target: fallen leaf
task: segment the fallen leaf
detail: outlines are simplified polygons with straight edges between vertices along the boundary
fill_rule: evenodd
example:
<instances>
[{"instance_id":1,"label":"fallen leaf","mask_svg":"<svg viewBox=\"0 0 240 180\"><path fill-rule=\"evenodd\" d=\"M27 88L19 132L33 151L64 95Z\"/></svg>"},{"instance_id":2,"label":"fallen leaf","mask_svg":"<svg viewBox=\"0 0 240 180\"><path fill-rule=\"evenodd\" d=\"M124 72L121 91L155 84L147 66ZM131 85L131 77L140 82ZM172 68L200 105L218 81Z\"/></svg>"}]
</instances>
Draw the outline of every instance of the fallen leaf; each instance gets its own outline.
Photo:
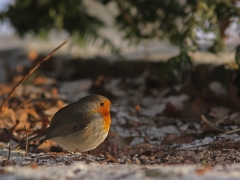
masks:
<instances>
[{"instance_id":1,"label":"fallen leaf","mask_svg":"<svg viewBox=\"0 0 240 180\"><path fill-rule=\"evenodd\" d=\"M0 110L0 128L6 128L8 129L14 126L16 122L16 115L14 111L12 109L5 106Z\"/></svg>"},{"instance_id":2,"label":"fallen leaf","mask_svg":"<svg viewBox=\"0 0 240 180\"><path fill-rule=\"evenodd\" d=\"M49 152L51 147L54 146L58 146L56 142L52 140L47 140L45 141L39 146L38 147L39 150L43 152Z\"/></svg>"},{"instance_id":3,"label":"fallen leaf","mask_svg":"<svg viewBox=\"0 0 240 180\"><path fill-rule=\"evenodd\" d=\"M210 164L208 165L207 165L201 168L196 169L196 171L197 175L201 176L205 173L211 170L213 166L214 165Z\"/></svg>"},{"instance_id":4,"label":"fallen leaf","mask_svg":"<svg viewBox=\"0 0 240 180\"><path fill-rule=\"evenodd\" d=\"M0 142L7 142L5 143L9 142L11 137L10 132L8 132L8 131L5 127L4 129L0 128Z\"/></svg>"},{"instance_id":5,"label":"fallen leaf","mask_svg":"<svg viewBox=\"0 0 240 180\"><path fill-rule=\"evenodd\" d=\"M55 79L46 77L39 76L35 78L33 82L33 84L38 85L53 84L57 83L56 82L56 80Z\"/></svg>"},{"instance_id":6,"label":"fallen leaf","mask_svg":"<svg viewBox=\"0 0 240 180\"><path fill-rule=\"evenodd\" d=\"M177 108L170 102L167 102L166 105L165 110L164 108L163 114L168 117L173 117L177 118L179 116L179 112Z\"/></svg>"},{"instance_id":7,"label":"fallen leaf","mask_svg":"<svg viewBox=\"0 0 240 180\"><path fill-rule=\"evenodd\" d=\"M30 168L35 169L39 168L38 167L38 164L35 162L31 163L30 164Z\"/></svg>"},{"instance_id":8,"label":"fallen leaf","mask_svg":"<svg viewBox=\"0 0 240 180\"><path fill-rule=\"evenodd\" d=\"M155 151L154 156L158 158L162 158L166 153L162 150L160 150L156 152Z\"/></svg>"},{"instance_id":9,"label":"fallen leaf","mask_svg":"<svg viewBox=\"0 0 240 180\"><path fill-rule=\"evenodd\" d=\"M190 143L194 141L195 139L193 135L182 135L180 136L175 138L171 143L176 144Z\"/></svg>"},{"instance_id":10,"label":"fallen leaf","mask_svg":"<svg viewBox=\"0 0 240 180\"><path fill-rule=\"evenodd\" d=\"M199 158L196 156L191 156L193 155L184 157L184 163L189 164L195 164L199 162Z\"/></svg>"},{"instance_id":11,"label":"fallen leaf","mask_svg":"<svg viewBox=\"0 0 240 180\"><path fill-rule=\"evenodd\" d=\"M25 129L25 125L27 130L28 129L30 128L30 124L28 120L28 114L26 110L24 109L18 109L16 112L16 117L19 121L19 123L16 127L15 130L21 130Z\"/></svg>"},{"instance_id":12,"label":"fallen leaf","mask_svg":"<svg viewBox=\"0 0 240 180\"><path fill-rule=\"evenodd\" d=\"M161 145L166 145L171 143L176 137L176 135L174 134L166 134L166 135L163 140L162 139Z\"/></svg>"},{"instance_id":13,"label":"fallen leaf","mask_svg":"<svg viewBox=\"0 0 240 180\"><path fill-rule=\"evenodd\" d=\"M38 55L38 53L36 51L32 50L28 53L28 59L32 61L35 61L37 59Z\"/></svg>"},{"instance_id":14,"label":"fallen leaf","mask_svg":"<svg viewBox=\"0 0 240 180\"><path fill-rule=\"evenodd\" d=\"M40 116L38 114L35 110L35 109L26 108L25 111L30 115L34 117L35 119L40 120Z\"/></svg>"}]
</instances>

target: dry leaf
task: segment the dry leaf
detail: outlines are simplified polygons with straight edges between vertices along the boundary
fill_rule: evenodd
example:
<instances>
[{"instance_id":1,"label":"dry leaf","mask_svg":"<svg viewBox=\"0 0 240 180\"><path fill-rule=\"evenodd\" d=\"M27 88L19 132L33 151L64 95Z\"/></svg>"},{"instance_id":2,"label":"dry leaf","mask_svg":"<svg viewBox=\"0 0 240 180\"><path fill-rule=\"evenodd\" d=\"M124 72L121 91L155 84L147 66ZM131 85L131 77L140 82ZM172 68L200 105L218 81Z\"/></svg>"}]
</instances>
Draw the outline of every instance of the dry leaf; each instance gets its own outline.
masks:
<instances>
[{"instance_id":1,"label":"dry leaf","mask_svg":"<svg viewBox=\"0 0 240 180\"><path fill-rule=\"evenodd\" d=\"M170 143L177 144L190 143L194 141L195 139L193 135L184 135L177 137Z\"/></svg>"},{"instance_id":2,"label":"dry leaf","mask_svg":"<svg viewBox=\"0 0 240 180\"><path fill-rule=\"evenodd\" d=\"M191 110L191 117L194 118L200 119L200 117L202 114L206 114L209 108L209 107L208 103L203 100L202 98L198 97L197 98L196 97L192 103Z\"/></svg>"},{"instance_id":3,"label":"dry leaf","mask_svg":"<svg viewBox=\"0 0 240 180\"><path fill-rule=\"evenodd\" d=\"M25 129L25 125L27 130L28 129L30 128L30 123L28 121L28 114L26 110L24 109L18 109L16 112L16 117L19 121L19 123L16 127L15 130L21 130Z\"/></svg>"},{"instance_id":4,"label":"dry leaf","mask_svg":"<svg viewBox=\"0 0 240 180\"><path fill-rule=\"evenodd\" d=\"M7 142L5 143L9 142L11 137L10 132L9 133L7 129L4 129L0 128L0 142Z\"/></svg>"},{"instance_id":5,"label":"dry leaf","mask_svg":"<svg viewBox=\"0 0 240 180\"><path fill-rule=\"evenodd\" d=\"M35 162L31 163L30 162L30 167L33 169L37 169L38 168L38 164Z\"/></svg>"},{"instance_id":6,"label":"dry leaf","mask_svg":"<svg viewBox=\"0 0 240 180\"><path fill-rule=\"evenodd\" d=\"M53 98L57 99L58 97L58 90L55 86L54 88L53 86L52 91Z\"/></svg>"},{"instance_id":7,"label":"dry leaf","mask_svg":"<svg viewBox=\"0 0 240 180\"><path fill-rule=\"evenodd\" d=\"M166 105L165 110L164 108L163 114L168 117L173 117L177 118L179 116L179 112L177 108L170 102L167 102Z\"/></svg>"},{"instance_id":8,"label":"dry leaf","mask_svg":"<svg viewBox=\"0 0 240 180\"><path fill-rule=\"evenodd\" d=\"M25 108L27 109L25 109L27 113L35 118L35 119L40 120L40 116L38 114L35 110L36 109Z\"/></svg>"},{"instance_id":9,"label":"dry leaf","mask_svg":"<svg viewBox=\"0 0 240 180\"><path fill-rule=\"evenodd\" d=\"M156 152L155 151L154 156L158 158L162 158L165 154L166 153L162 150L160 150Z\"/></svg>"},{"instance_id":10,"label":"dry leaf","mask_svg":"<svg viewBox=\"0 0 240 180\"><path fill-rule=\"evenodd\" d=\"M29 52L28 55L28 59L32 61L35 61L37 59L38 55L39 54L35 51L33 50Z\"/></svg>"},{"instance_id":11,"label":"dry leaf","mask_svg":"<svg viewBox=\"0 0 240 180\"><path fill-rule=\"evenodd\" d=\"M39 76L35 78L33 82L33 84L38 85L53 84L57 83L56 82L56 80L55 79L46 77Z\"/></svg>"},{"instance_id":12,"label":"dry leaf","mask_svg":"<svg viewBox=\"0 0 240 180\"><path fill-rule=\"evenodd\" d=\"M11 109L5 106L4 106L0 112L0 128L6 128L8 129L14 126L16 122L16 116L15 112Z\"/></svg>"},{"instance_id":13,"label":"dry leaf","mask_svg":"<svg viewBox=\"0 0 240 180\"><path fill-rule=\"evenodd\" d=\"M4 94L8 94L12 89L12 86L7 85L3 84L0 84L0 95Z\"/></svg>"},{"instance_id":14,"label":"dry leaf","mask_svg":"<svg viewBox=\"0 0 240 180\"><path fill-rule=\"evenodd\" d=\"M40 150L44 152L49 152L51 147L54 146L58 146L56 142L52 140L47 140L43 142L38 148Z\"/></svg>"},{"instance_id":15,"label":"dry leaf","mask_svg":"<svg viewBox=\"0 0 240 180\"><path fill-rule=\"evenodd\" d=\"M176 135L174 134L167 134L164 138L161 143L161 145L166 145L171 143L176 137Z\"/></svg>"},{"instance_id":16,"label":"dry leaf","mask_svg":"<svg viewBox=\"0 0 240 180\"><path fill-rule=\"evenodd\" d=\"M48 116L52 116L61 108L59 108L55 106L49 108L45 110L44 109L44 114Z\"/></svg>"},{"instance_id":17,"label":"dry leaf","mask_svg":"<svg viewBox=\"0 0 240 180\"><path fill-rule=\"evenodd\" d=\"M201 176L208 171L210 171L212 169L212 165L210 165L212 164L208 165L204 167L197 169L196 172L199 176Z\"/></svg>"}]
</instances>

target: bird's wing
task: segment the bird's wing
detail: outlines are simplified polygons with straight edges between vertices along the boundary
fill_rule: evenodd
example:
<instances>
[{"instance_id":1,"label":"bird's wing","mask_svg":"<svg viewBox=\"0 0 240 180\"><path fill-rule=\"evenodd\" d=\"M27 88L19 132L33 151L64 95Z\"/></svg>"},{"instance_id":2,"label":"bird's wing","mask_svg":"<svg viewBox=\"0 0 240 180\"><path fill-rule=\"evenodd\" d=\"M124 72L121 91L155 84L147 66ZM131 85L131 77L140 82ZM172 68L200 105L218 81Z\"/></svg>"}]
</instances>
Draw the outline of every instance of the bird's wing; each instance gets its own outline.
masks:
<instances>
[{"instance_id":1,"label":"bird's wing","mask_svg":"<svg viewBox=\"0 0 240 180\"><path fill-rule=\"evenodd\" d=\"M66 122L51 126L50 128L49 126L49 131L45 138L43 139L45 140L60 136L65 135L71 133L72 133L83 130L84 129L88 126L88 123L84 122L82 122L80 118L78 123L72 122ZM80 124L80 120L81 122Z\"/></svg>"},{"instance_id":2,"label":"bird's wing","mask_svg":"<svg viewBox=\"0 0 240 180\"><path fill-rule=\"evenodd\" d=\"M94 115L91 113L84 113L81 111L76 111L70 114L68 113L64 113L64 111L60 111L60 113L57 112L53 118L50 127L49 127L37 135L27 140L30 142L38 139L43 139L40 141L45 141L45 140L64 135L75 132L80 131L84 129L88 126ZM23 141L16 147L26 144L26 143L27 142Z\"/></svg>"}]
</instances>

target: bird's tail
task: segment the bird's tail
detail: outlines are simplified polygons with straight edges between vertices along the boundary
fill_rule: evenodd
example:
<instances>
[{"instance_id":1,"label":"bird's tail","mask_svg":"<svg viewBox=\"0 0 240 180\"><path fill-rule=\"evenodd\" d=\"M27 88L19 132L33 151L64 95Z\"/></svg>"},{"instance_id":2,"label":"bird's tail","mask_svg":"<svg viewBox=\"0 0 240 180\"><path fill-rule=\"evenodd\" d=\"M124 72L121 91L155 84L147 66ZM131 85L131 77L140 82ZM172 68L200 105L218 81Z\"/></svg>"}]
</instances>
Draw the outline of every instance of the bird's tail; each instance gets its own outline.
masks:
<instances>
[{"instance_id":1,"label":"bird's tail","mask_svg":"<svg viewBox=\"0 0 240 180\"><path fill-rule=\"evenodd\" d=\"M37 135L29 139L28 138L28 142L34 141L40 139L44 139L46 136L48 132L48 129L46 129ZM15 148L19 148L18 147L26 145L26 140L25 139L21 141Z\"/></svg>"}]
</instances>

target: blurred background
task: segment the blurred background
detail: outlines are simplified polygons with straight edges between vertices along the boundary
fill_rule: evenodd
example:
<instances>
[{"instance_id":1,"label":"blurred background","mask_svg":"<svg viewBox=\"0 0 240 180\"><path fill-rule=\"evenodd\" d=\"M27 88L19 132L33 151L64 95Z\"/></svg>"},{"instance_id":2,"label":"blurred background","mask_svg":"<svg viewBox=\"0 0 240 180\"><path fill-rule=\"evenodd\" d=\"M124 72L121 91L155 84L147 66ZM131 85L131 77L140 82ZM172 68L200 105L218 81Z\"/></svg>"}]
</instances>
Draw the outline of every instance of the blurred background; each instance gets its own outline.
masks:
<instances>
[{"instance_id":1,"label":"blurred background","mask_svg":"<svg viewBox=\"0 0 240 180\"><path fill-rule=\"evenodd\" d=\"M0 81L3 82L7 80L5 69L11 69L19 64L28 64L28 58L33 59L40 54L48 52L62 42L67 40L69 44L57 52L66 60L70 57L80 57L84 59L92 58L101 56L110 60L136 60L167 61L173 58L172 62L181 62L181 67L185 68L190 66L192 62L209 63L215 63L219 64L231 62L235 62L236 47L240 44L239 29L240 2L236 0L165 0L161 1L155 0L130 1L126 0L103 0L99 1L91 0L77 0L67 1L61 0L54 2L47 0L38 1L26 0L17 1L11 0L0 0Z\"/></svg>"}]
</instances>

